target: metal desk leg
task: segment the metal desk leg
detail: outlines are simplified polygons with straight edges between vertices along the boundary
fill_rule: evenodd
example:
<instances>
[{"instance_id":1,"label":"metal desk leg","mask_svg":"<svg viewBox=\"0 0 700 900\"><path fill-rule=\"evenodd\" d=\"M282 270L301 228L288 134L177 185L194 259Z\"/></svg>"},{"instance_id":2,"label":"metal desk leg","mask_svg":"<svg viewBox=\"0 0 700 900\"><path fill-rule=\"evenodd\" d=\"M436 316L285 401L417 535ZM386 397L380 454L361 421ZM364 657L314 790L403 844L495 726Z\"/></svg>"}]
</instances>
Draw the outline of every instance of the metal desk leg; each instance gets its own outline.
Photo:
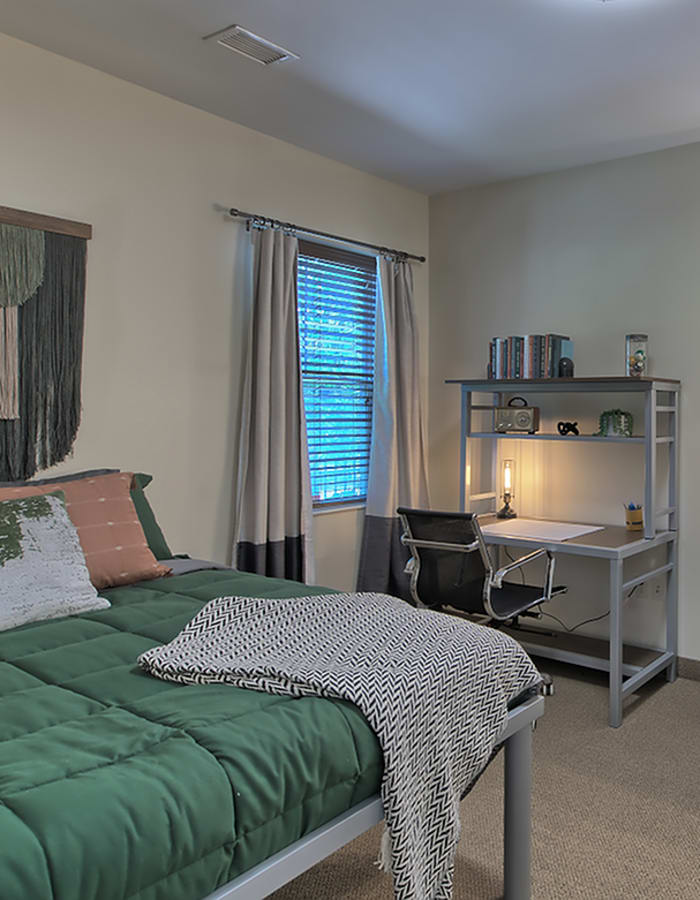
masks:
<instances>
[{"instance_id":1,"label":"metal desk leg","mask_svg":"<svg viewBox=\"0 0 700 900\"><path fill-rule=\"evenodd\" d=\"M666 596L666 649L674 654L673 660L666 669L666 677L669 682L675 681L677 677L678 633L678 541L677 537L668 544L668 561L672 566L668 573Z\"/></svg>"},{"instance_id":2,"label":"metal desk leg","mask_svg":"<svg viewBox=\"0 0 700 900\"><path fill-rule=\"evenodd\" d=\"M623 656L622 623L622 602L623 560L612 559L610 563L610 600L609 653L610 668L609 673L609 723L611 727L619 727L622 723L622 694L623 674L622 670Z\"/></svg>"},{"instance_id":3,"label":"metal desk leg","mask_svg":"<svg viewBox=\"0 0 700 900\"><path fill-rule=\"evenodd\" d=\"M472 401L472 392L463 385L461 395L462 400L461 409L460 457L460 511L470 511L470 460L468 443L471 431Z\"/></svg>"},{"instance_id":4,"label":"metal desk leg","mask_svg":"<svg viewBox=\"0 0 700 900\"><path fill-rule=\"evenodd\" d=\"M531 808L532 736L532 726L526 726L513 734L505 744L504 828L504 900L530 900L531 894L530 854L531 850Z\"/></svg>"}]
</instances>

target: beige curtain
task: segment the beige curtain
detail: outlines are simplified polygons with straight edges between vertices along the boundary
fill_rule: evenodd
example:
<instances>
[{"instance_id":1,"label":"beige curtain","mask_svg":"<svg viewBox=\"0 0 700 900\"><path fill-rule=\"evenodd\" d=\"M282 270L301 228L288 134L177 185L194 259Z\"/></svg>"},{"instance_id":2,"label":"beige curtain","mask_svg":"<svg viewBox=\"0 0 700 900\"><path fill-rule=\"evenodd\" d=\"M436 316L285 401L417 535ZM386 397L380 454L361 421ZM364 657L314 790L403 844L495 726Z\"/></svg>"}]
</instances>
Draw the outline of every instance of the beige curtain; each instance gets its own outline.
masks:
<instances>
[{"instance_id":1,"label":"beige curtain","mask_svg":"<svg viewBox=\"0 0 700 900\"><path fill-rule=\"evenodd\" d=\"M297 262L298 244L295 236L273 229L253 229L253 304L244 390L240 443L233 560L236 567L245 571L308 582L314 578L312 542L312 506L307 441L300 367L297 314Z\"/></svg>"},{"instance_id":2,"label":"beige curtain","mask_svg":"<svg viewBox=\"0 0 700 900\"><path fill-rule=\"evenodd\" d=\"M372 437L367 501L357 586L361 591L379 591L409 598L408 578L403 571L409 554L401 544L397 506L429 507L425 430L421 397L419 343L413 300L412 267L405 261L396 262L382 258L378 261L379 282L375 353Z\"/></svg>"}]
</instances>

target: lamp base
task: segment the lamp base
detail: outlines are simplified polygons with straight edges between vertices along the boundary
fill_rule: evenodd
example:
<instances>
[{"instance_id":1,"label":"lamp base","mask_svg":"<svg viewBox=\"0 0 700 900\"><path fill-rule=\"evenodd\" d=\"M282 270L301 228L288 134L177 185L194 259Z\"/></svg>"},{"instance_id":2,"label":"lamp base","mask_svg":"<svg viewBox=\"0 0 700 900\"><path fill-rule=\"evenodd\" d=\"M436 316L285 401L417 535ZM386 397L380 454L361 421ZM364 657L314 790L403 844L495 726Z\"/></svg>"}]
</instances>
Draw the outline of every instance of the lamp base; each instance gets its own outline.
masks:
<instances>
[{"instance_id":1,"label":"lamp base","mask_svg":"<svg viewBox=\"0 0 700 900\"><path fill-rule=\"evenodd\" d=\"M510 493L504 493L504 504L501 509L496 512L496 517L500 519L509 519L516 518L517 514L510 505Z\"/></svg>"}]
</instances>

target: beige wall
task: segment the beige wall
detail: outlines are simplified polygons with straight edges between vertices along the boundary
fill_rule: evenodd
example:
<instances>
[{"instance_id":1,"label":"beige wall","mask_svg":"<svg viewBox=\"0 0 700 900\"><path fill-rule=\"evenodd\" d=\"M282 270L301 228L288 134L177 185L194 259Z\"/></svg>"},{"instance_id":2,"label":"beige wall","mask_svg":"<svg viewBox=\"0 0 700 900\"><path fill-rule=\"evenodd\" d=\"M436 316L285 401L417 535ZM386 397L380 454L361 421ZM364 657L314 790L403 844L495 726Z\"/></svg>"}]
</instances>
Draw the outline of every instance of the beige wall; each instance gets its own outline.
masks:
<instances>
[{"instance_id":1,"label":"beige wall","mask_svg":"<svg viewBox=\"0 0 700 900\"><path fill-rule=\"evenodd\" d=\"M314 226L423 252L428 240L427 200L423 196L6 37L0 35L0 106L4 133L0 146L0 203L91 222L96 230L89 252L83 420L73 456L59 471L106 465L154 472L150 496L174 549L226 561L231 535L231 502L245 318L244 229L224 221L214 204L235 204ZM681 653L700 658L700 605L694 601L700 566L692 547L700 534L700 518L693 478L700 428L691 418L700 383L697 333L700 329L700 145L439 196L431 201L430 429L433 504L456 505L458 396L442 379L483 374L488 340L492 335L555 330L575 337L577 374L621 373L624 332L647 329L651 339L652 372L684 379L681 473L686 487L681 515ZM538 444L522 448L520 512L619 522L622 501L639 496L638 449L614 447L565 448ZM350 510L316 517L318 581L343 588L353 586L362 513ZM560 571L573 593L558 609L571 622L603 610L604 572L594 564L583 572L564 566ZM631 633L655 641L661 630L660 602L652 597L631 598L627 617ZM427 267L416 267L416 297L424 342L428 336ZM595 406L551 411L593 425Z\"/></svg>"},{"instance_id":2,"label":"beige wall","mask_svg":"<svg viewBox=\"0 0 700 900\"><path fill-rule=\"evenodd\" d=\"M623 374L625 332L649 332L652 374L682 379L681 524L681 654L700 659L700 553L700 491L696 470L700 433L700 275L700 144L618 161L437 196L431 199L430 434L433 503L456 507L459 389L443 385L443 379L484 375L488 343L492 336L552 331L570 334L575 341L576 375ZM576 520L621 523L624 501L641 499L641 447L589 445L569 446L520 441L520 489L519 512ZM570 624L605 611L605 564L568 564L561 565L558 576L570 586L571 594L551 609ZM626 609L627 634L652 643L662 636L661 602L653 584L630 599ZM593 399L576 406L564 397L547 407L552 418L578 419L591 434L599 409L630 405L622 396ZM605 633L605 621L587 629L591 633Z\"/></svg>"},{"instance_id":3,"label":"beige wall","mask_svg":"<svg viewBox=\"0 0 700 900\"><path fill-rule=\"evenodd\" d=\"M214 204L235 205L315 227L418 252L427 250L427 199L420 195L0 34L0 204L91 222L95 234L89 248L82 422L73 457L59 467L60 472L105 465L154 473L149 495L174 550L226 561L232 530L232 489L245 318L244 229L223 219ZM361 515L352 511L316 517L318 582L343 588L352 587ZM427 335L427 267L416 267L416 296L423 335Z\"/></svg>"}]
</instances>

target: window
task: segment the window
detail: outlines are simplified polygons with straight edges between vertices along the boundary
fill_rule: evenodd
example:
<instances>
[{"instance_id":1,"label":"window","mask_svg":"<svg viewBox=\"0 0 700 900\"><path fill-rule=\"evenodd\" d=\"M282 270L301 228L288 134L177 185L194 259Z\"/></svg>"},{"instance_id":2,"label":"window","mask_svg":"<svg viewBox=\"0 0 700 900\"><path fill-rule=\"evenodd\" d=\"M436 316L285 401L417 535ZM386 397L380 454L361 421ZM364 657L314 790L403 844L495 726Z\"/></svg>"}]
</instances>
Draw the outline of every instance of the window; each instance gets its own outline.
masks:
<instances>
[{"instance_id":1,"label":"window","mask_svg":"<svg viewBox=\"0 0 700 900\"><path fill-rule=\"evenodd\" d=\"M300 240L298 263L298 313L302 378L308 437L312 495L316 505L364 500L366 496L371 435L377 278L375 258Z\"/></svg>"}]
</instances>

